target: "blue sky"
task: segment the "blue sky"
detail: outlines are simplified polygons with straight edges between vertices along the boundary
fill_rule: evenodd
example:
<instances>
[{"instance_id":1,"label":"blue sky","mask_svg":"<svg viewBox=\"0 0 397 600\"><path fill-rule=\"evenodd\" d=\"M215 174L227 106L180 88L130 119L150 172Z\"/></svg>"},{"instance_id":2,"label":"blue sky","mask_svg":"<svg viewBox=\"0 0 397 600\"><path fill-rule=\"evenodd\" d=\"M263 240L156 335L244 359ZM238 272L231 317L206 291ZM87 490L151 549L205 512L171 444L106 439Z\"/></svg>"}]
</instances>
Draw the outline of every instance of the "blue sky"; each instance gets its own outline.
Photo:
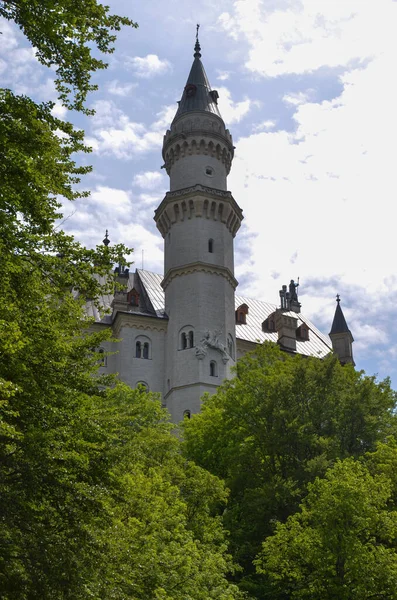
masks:
<instances>
[{"instance_id":1,"label":"blue sky","mask_svg":"<svg viewBox=\"0 0 397 600\"><path fill-rule=\"evenodd\" d=\"M397 3L390 0L294 0L218 0L132 2L125 0L110 0L111 11L127 15L139 23L139 29L121 31L108 70L94 76L100 90L88 99L97 114L90 118L68 113L58 104L54 111L84 129L94 152L87 157L94 170L83 182L91 197L65 206L63 227L89 246L102 241L106 227L113 243L121 241L135 248L135 266L147 268L161 273L163 268L162 239L155 227L152 214L168 188L167 176L161 168L161 140L176 110L193 58L195 26L199 21L202 59L213 89L218 89L220 111L234 138L236 153L228 185L246 217L236 239L236 273L239 293L277 303L280 286L299 275L302 310L327 334L331 325L337 292L341 295L343 310L355 339L354 350L357 367L382 378L390 374L397 389L397 334L396 195L395 156L397 89L395 72ZM8 23L0 22L0 85L34 96L36 100L56 99L53 83L54 73L41 67L20 32Z\"/></svg>"}]
</instances>

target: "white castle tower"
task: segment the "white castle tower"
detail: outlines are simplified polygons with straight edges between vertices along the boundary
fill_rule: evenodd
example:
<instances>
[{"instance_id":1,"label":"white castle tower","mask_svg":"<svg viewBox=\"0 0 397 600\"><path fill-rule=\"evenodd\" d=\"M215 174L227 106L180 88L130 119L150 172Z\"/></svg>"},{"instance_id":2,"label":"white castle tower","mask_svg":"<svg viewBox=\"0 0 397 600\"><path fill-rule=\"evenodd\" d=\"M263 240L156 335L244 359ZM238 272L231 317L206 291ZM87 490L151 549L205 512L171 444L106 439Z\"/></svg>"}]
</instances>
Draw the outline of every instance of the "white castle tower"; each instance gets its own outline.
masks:
<instances>
[{"instance_id":1,"label":"white castle tower","mask_svg":"<svg viewBox=\"0 0 397 600\"><path fill-rule=\"evenodd\" d=\"M204 392L213 393L223 380L231 376L231 366L235 364L236 354L234 294L237 282L234 276L233 240L241 224L242 212L227 188L227 179L234 153L232 138L223 121L217 106L218 93L211 89L202 63L198 38L196 38L194 61L175 116L170 128L164 137L163 150L164 165L170 178L170 190L155 212L156 224L164 239L165 249L164 278L162 284L165 295L165 312L169 319L165 344L164 401L175 423L186 415L200 410L200 398Z\"/></svg>"}]
</instances>

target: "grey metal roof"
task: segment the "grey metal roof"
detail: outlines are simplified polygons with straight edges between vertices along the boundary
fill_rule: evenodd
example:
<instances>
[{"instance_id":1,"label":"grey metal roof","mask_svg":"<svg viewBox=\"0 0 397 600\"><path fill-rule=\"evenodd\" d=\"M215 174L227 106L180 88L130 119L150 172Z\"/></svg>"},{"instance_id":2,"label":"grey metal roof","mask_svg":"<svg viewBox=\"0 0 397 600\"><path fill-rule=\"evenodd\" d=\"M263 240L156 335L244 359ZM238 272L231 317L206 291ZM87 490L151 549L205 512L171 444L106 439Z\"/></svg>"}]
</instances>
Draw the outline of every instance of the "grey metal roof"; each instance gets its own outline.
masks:
<instances>
[{"instance_id":1,"label":"grey metal roof","mask_svg":"<svg viewBox=\"0 0 397 600\"><path fill-rule=\"evenodd\" d=\"M242 303L248 305L248 313L246 316L246 324L236 324L236 338L242 340L255 343L267 341L277 342L278 336L277 332L268 333L263 332L262 327L263 321L278 308L276 305L253 299L240 296L235 296L235 306L236 310ZM302 355L324 357L332 350L330 339L319 331L305 316L300 313L291 313L294 317L298 318L298 327L301 322L306 323L309 329L309 340L305 341L296 341L297 353Z\"/></svg>"},{"instance_id":2,"label":"grey metal roof","mask_svg":"<svg viewBox=\"0 0 397 600\"><path fill-rule=\"evenodd\" d=\"M217 103L211 95L211 87L203 65L200 59L201 54L196 50L194 59L178 108L174 121L186 112L201 111L210 112L217 115L221 118ZM190 85L196 88L193 94L189 96L188 87Z\"/></svg>"},{"instance_id":3,"label":"grey metal roof","mask_svg":"<svg viewBox=\"0 0 397 600\"><path fill-rule=\"evenodd\" d=\"M248 307L248 313L246 317L246 324L236 324L236 339L254 343L268 341L277 342L278 336L277 332L272 333L262 332L262 322L277 309L277 305L241 296L235 296L235 309L245 303ZM164 307L164 293L161 283L164 276L145 270L137 269L135 274L130 272L127 287L128 291L134 287L135 278L136 274L158 318L167 318ZM324 357L333 349L329 337L320 332L302 313L290 313L297 318L299 323L306 323L309 329L309 341L297 341L297 352L302 355ZM111 323L111 315L103 316L91 300L87 304L87 315L94 317L96 321L106 324ZM109 308L113 299L109 294L101 298L101 305L105 308ZM145 316L155 316L152 312L145 313L141 312L134 312L134 314Z\"/></svg>"},{"instance_id":4,"label":"grey metal roof","mask_svg":"<svg viewBox=\"0 0 397 600\"><path fill-rule=\"evenodd\" d=\"M155 273L140 269L137 269L137 273L141 282L144 287L146 291L150 301L158 317L163 318L165 317L164 300L164 292L161 283L163 279L163 276Z\"/></svg>"}]
</instances>

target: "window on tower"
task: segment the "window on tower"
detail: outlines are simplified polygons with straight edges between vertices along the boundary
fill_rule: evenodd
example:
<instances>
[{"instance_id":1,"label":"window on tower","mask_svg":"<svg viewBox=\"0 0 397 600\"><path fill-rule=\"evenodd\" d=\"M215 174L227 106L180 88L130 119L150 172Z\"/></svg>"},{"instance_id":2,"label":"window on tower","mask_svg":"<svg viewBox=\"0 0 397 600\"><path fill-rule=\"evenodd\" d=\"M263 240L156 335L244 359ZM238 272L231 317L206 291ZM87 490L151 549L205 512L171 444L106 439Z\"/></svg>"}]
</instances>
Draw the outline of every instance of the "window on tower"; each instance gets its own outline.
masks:
<instances>
[{"instance_id":1,"label":"window on tower","mask_svg":"<svg viewBox=\"0 0 397 600\"><path fill-rule=\"evenodd\" d=\"M182 349L186 349L187 347L187 336L185 332L182 332L181 337L181 347Z\"/></svg>"},{"instance_id":2,"label":"window on tower","mask_svg":"<svg viewBox=\"0 0 397 600\"><path fill-rule=\"evenodd\" d=\"M213 176L214 172L213 168L209 166L208 165L205 169L205 174L210 177Z\"/></svg>"},{"instance_id":3,"label":"window on tower","mask_svg":"<svg viewBox=\"0 0 397 600\"><path fill-rule=\"evenodd\" d=\"M179 335L179 350L184 350L194 348L194 328L190 325L186 325L180 330Z\"/></svg>"},{"instance_id":4,"label":"window on tower","mask_svg":"<svg viewBox=\"0 0 397 600\"><path fill-rule=\"evenodd\" d=\"M215 361L211 361L210 364L210 376L215 377L219 376L218 375L217 368L217 364Z\"/></svg>"},{"instance_id":5,"label":"window on tower","mask_svg":"<svg viewBox=\"0 0 397 600\"><path fill-rule=\"evenodd\" d=\"M208 244L208 251L209 253L213 253L214 251L214 241L213 239L209 239Z\"/></svg>"},{"instance_id":6,"label":"window on tower","mask_svg":"<svg viewBox=\"0 0 397 600\"><path fill-rule=\"evenodd\" d=\"M141 343L142 342L138 341L136 343L136 352L135 354L136 358L141 358Z\"/></svg>"},{"instance_id":7,"label":"window on tower","mask_svg":"<svg viewBox=\"0 0 397 600\"><path fill-rule=\"evenodd\" d=\"M135 357L141 359L151 359L151 340L147 336L141 335L135 340Z\"/></svg>"}]
</instances>

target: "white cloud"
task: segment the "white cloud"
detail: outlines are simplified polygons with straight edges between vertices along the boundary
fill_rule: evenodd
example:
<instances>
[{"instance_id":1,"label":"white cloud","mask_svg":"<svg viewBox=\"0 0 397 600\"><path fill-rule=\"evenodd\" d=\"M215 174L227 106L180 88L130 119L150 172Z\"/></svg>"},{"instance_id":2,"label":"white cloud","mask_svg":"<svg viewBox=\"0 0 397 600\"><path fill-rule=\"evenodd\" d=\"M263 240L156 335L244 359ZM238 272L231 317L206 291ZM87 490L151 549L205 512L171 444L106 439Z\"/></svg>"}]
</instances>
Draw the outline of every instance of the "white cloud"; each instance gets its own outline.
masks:
<instances>
[{"instance_id":1,"label":"white cloud","mask_svg":"<svg viewBox=\"0 0 397 600\"><path fill-rule=\"evenodd\" d=\"M236 122L240 122L242 118L246 116L251 108L254 102L247 98L242 101L238 102L233 101L230 91L224 87L218 89L219 97L218 103L220 112L227 126Z\"/></svg>"},{"instance_id":2,"label":"white cloud","mask_svg":"<svg viewBox=\"0 0 397 600\"><path fill-rule=\"evenodd\" d=\"M149 78L157 75L161 75L171 70L171 64L165 59L161 59L155 54L149 54L144 57L139 57L129 58L127 61L127 66L130 66L138 77Z\"/></svg>"},{"instance_id":3,"label":"white cloud","mask_svg":"<svg viewBox=\"0 0 397 600\"><path fill-rule=\"evenodd\" d=\"M298 105L307 103L311 95L312 90L309 90L305 92L299 92L291 93L284 95L282 99L285 104L289 105L298 106Z\"/></svg>"},{"instance_id":4,"label":"white cloud","mask_svg":"<svg viewBox=\"0 0 397 600\"><path fill-rule=\"evenodd\" d=\"M128 159L134 156L146 153L156 148L160 148L162 143L162 134L157 129L154 123L153 128L147 128L143 124L130 121L129 117L122 111L111 101L102 100L96 102L94 106L96 113L92 119L92 131L90 136L87 136L86 141L88 145L92 146L94 152L101 154L112 154L116 157L122 159Z\"/></svg>"},{"instance_id":5,"label":"white cloud","mask_svg":"<svg viewBox=\"0 0 397 600\"><path fill-rule=\"evenodd\" d=\"M123 243L129 247L134 247L135 252L132 257L140 268L141 260L141 251L145 250L145 267L161 273L163 263L162 240L154 231L145 226L144 220L140 220L141 216L146 218L145 211L138 211L141 201L139 196L135 197L131 192L98 184L89 197L71 204L64 202L64 213L67 218L63 226L66 231L74 235L79 239L83 238L86 245L93 247L101 242L106 229L108 229L111 243Z\"/></svg>"},{"instance_id":6,"label":"white cloud","mask_svg":"<svg viewBox=\"0 0 397 600\"><path fill-rule=\"evenodd\" d=\"M148 190L152 190L158 188L162 185L165 185L165 179L160 172L156 171L145 171L147 172L140 173L135 176L133 180L133 184L143 189Z\"/></svg>"},{"instance_id":7,"label":"white cloud","mask_svg":"<svg viewBox=\"0 0 397 600\"><path fill-rule=\"evenodd\" d=\"M230 72L227 71L223 71L217 70L218 74L217 76L217 80L224 81L229 79L230 77Z\"/></svg>"},{"instance_id":8,"label":"white cloud","mask_svg":"<svg viewBox=\"0 0 397 600\"><path fill-rule=\"evenodd\" d=\"M301 293L305 295L305 281L333 278L334 283L319 290L316 297L303 296L303 305L305 313L323 316L328 305L326 319L330 325L334 306L333 294L357 287L360 292L353 297L357 312L364 311L370 321L376 312L384 313L386 298L397 297L397 281L395 274L395 162L393 150L397 136L395 109L397 102L397 88L390 74L394 72L394 57L397 52L397 39L392 54L378 53L365 68L351 70L342 77L343 90L340 96L328 102L297 104L294 115L296 129L293 133L282 130L258 133L237 141L236 156L229 180L229 186L238 202L244 208L246 226L252 234L249 257L238 267L237 276L249 270L254 276L244 293L277 302L278 289L292 277L301 276ZM369 322L370 329L364 328L361 344L356 344L357 352L362 352L368 344L380 343L383 328L379 327L380 337L375 335L374 322ZM280 274L277 279L271 278L275 263ZM290 264L291 253L298 252L294 266ZM370 305L373 316L367 314ZM352 323L360 317L355 314Z\"/></svg>"},{"instance_id":9,"label":"white cloud","mask_svg":"<svg viewBox=\"0 0 397 600\"><path fill-rule=\"evenodd\" d=\"M107 85L107 90L110 94L122 97L125 97L131 94L132 90L136 88L138 84L129 83L125 84L121 83L116 79L111 81Z\"/></svg>"},{"instance_id":10,"label":"white cloud","mask_svg":"<svg viewBox=\"0 0 397 600\"><path fill-rule=\"evenodd\" d=\"M172 121L176 113L176 108L174 104L173 105L165 106L156 114L157 119L151 126L151 130L161 132L164 134L167 129L169 128Z\"/></svg>"},{"instance_id":11,"label":"white cloud","mask_svg":"<svg viewBox=\"0 0 397 600\"><path fill-rule=\"evenodd\" d=\"M68 109L64 106L61 104L57 102L54 106L51 112L53 116L57 118L62 119L67 115Z\"/></svg>"},{"instance_id":12,"label":"white cloud","mask_svg":"<svg viewBox=\"0 0 397 600\"><path fill-rule=\"evenodd\" d=\"M274 129L277 123L273 120L269 120L269 119L261 122L253 126L253 128L252 128L254 132L259 132L264 130L267 131L271 129Z\"/></svg>"},{"instance_id":13,"label":"white cloud","mask_svg":"<svg viewBox=\"0 0 397 600\"><path fill-rule=\"evenodd\" d=\"M285 74L310 72L325 66L331 67L346 66L353 61L370 59L381 49L385 52L389 51L389 45L395 34L395 25L397 18L397 4L391 0L378 0L375 7L374 3L360 0L348 0L332 2L328 0L304 0L294 3L263 3L259 0L235 0L231 11L220 16L219 23L233 39L241 38L247 41L250 47L247 68L256 73L272 77Z\"/></svg>"}]
</instances>

